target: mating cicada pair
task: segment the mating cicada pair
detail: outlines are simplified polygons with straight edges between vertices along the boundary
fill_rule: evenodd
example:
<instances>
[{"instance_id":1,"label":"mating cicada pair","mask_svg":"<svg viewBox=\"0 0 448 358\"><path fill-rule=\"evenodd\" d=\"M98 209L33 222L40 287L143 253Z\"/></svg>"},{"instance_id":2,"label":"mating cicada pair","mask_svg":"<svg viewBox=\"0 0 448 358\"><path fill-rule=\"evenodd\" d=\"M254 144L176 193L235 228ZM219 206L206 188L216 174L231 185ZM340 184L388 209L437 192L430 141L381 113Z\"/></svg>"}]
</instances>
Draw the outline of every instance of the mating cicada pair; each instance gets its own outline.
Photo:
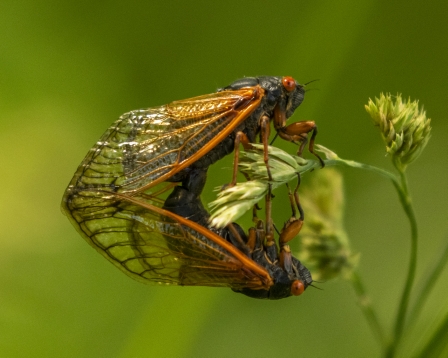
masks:
<instances>
[{"instance_id":1,"label":"mating cicada pair","mask_svg":"<svg viewBox=\"0 0 448 358\"><path fill-rule=\"evenodd\" d=\"M301 294L313 281L308 269L292 256L287 243L300 229L301 218L280 233L280 248L274 240L269 207L266 222L260 221L247 233L234 222L221 229L211 227L208 213L200 199L209 166L234 151L234 166L230 186L236 183L240 145L250 149L251 144L260 141L264 148L264 158L269 177L268 140L272 121L279 137L300 144L299 155L307 142L312 153L316 127L313 121L298 122L286 126L286 121L303 101L305 88L290 77L259 77L241 79L215 93L175 102L159 107L132 111L121 116L104 134L83 160L64 194L62 205L64 211L72 223L91 246L129 276L142 282L166 285L183 285L228 287L252 297L275 299Z\"/></svg>"}]
</instances>

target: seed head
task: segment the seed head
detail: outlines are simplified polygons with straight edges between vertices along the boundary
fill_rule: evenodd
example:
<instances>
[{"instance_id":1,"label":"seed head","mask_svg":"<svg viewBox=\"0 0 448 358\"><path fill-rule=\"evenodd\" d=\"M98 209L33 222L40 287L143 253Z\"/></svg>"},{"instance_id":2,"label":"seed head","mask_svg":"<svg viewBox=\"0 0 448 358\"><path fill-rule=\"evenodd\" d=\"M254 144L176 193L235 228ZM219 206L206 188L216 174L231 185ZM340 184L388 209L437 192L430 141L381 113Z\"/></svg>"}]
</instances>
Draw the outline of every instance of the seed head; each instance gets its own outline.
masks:
<instances>
[{"instance_id":1,"label":"seed head","mask_svg":"<svg viewBox=\"0 0 448 358\"><path fill-rule=\"evenodd\" d=\"M391 155L394 164L399 171L404 171L407 165L417 159L426 145L430 137L430 119L426 117L426 112L422 109L418 109L418 101L411 101L410 98L404 103L400 93L395 98L389 94L380 93L380 98L375 98L375 102L369 98L369 102L365 107L375 123L379 128L386 145L386 152Z\"/></svg>"}]
</instances>

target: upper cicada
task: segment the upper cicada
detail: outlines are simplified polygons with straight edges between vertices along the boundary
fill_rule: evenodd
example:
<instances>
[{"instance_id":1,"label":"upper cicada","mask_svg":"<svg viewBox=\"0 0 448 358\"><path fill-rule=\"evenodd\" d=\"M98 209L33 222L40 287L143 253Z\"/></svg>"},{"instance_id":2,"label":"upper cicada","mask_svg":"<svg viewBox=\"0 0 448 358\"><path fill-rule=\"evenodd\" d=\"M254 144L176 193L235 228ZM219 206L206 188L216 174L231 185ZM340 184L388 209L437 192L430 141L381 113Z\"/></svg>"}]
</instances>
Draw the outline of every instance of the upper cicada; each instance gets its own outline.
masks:
<instances>
[{"instance_id":1,"label":"upper cicada","mask_svg":"<svg viewBox=\"0 0 448 358\"><path fill-rule=\"evenodd\" d=\"M305 89L291 77L260 77L241 79L215 93L175 102L159 107L132 111L123 115L107 130L82 162L65 192L62 203L62 209L83 237L100 253L124 272L139 281L164 284L215 286L224 286L253 297L276 299L299 294L312 282L309 272L295 257L287 269L279 265L275 251L265 248L263 232L260 226L246 234L235 224L220 230L211 229L207 223L208 214L199 198L206 179L206 172L209 166L235 149L234 183L236 176L239 143L249 147L260 133L260 140L267 149L271 119L279 136L286 140L300 143L299 154L307 142L307 133L312 132L309 149L312 153L316 127L313 121L299 122L286 126L286 120L303 101ZM269 159L265 150L266 165Z\"/></svg>"}]
</instances>

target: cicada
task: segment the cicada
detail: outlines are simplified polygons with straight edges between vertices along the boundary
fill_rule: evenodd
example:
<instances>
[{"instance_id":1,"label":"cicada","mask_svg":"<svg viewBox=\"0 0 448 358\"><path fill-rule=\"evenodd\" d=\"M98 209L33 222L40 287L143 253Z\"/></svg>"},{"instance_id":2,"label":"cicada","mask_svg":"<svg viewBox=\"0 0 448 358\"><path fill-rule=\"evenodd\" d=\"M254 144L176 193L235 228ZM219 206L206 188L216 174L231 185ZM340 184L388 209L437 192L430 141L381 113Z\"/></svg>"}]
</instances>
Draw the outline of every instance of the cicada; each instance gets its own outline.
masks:
<instances>
[{"instance_id":1,"label":"cicada","mask_svg":"<svg viewBox=\"0 0 448 358\"><path fill-rule=\"evenodd\" d=\"M124 272L137 280L150 283L184 285L225 286L255 297L280 298L302 292L311 281L310 273L295 258L289 272L280 273L281 266L263 253L262 239L228 230L216 232L200 220L193 220L188 212L178 211L183 204L178 195L170 197L171 189L176 190L176 182L182 182L182 188L196 199L186 202L187 211L201 204L199 196L205 183L207 170L209 166L235 149L235 162L232 183L236 177L239 144L250 145L260 133L261 142L267 147L271 120L280 138L300 143L299 155L307 142L307 134L312 132L309 149L313 153L313 144L317 129L313 121L299 122L286 126L286 120L303 101L305 89L291 77L258 77L239 80L215 93L172 103L159 107L132 111L123 115L107 130L82 162L65 192L62 203L63 210L73 224L90 245ZM252 244L243 243L240 248L231 243L235 236L247 238ZM176 204L169 209L164 206L167 199ZM198 215L207 217L206 211L197 209ZM269 163L266 149L264 162Z\"/></svg>"},{"instance_id":2,"label":"cicada","mask_svg":"<svg viewBox=\"0 0 448 358\"><path fill-rule=\"evenodd\" d=\"M190 222L183 229L194 236L196 243L192 252L189 239L187 245L176 240L172 241L170 237L166 237L172 252L186 254L193 257L198 247L212 249L221 252L228 251L237 253L242 265L237 271L242 275L242 282L234 281L230 286L233 290L255 298L278 299L301 294L312 282L311 274L301 262L291 255L288 263L282 262L282 255L278 254L277 245L266 246L264 223L258 219L256 227L250 228L247 235L238 224L234 223L230 226L221 229L211 228L208 221L209 215L197 195L180 186L176 186L164 203L163 209L168 211L171 218L177 217L179 224L185 218ZM193 265L185 265L180 271L189 273L196 272L201 276L204 272L204 266L197 268ZM280 236L280 242L290 235L288 228L284 228ZM204 229L209 231L203 236ZM218 234L219 240L215 241L218 237L211 238ZM240 252L246 256L239 256ZM212 269L211 274L216 270ZM227 247L230 242L231 246Z\"/></svg>"}]
</instances>

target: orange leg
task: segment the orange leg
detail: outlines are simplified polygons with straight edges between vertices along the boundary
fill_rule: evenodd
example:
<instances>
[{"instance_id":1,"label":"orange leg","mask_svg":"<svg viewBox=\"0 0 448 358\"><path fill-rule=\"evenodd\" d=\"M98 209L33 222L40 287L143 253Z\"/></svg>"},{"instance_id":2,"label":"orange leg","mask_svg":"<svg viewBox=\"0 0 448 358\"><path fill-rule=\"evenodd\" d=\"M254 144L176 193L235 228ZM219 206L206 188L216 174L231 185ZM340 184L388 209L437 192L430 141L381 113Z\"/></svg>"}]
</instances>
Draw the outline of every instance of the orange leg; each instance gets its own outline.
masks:
<instances>
[{"instance_id":1,"label":"orange leg","mask_svg":"<svg viewBox=\"0 0 448 358\"><path fill-rule=\"evenodd\" d=\"M315 138L317 134L317 127L314 121L301 121L299 122L293 123L285 127L279 128L277 130L280 137L288 141L302 143L298 151L298 155L301 155L303 150L308 141L308 133L312 132L311 137L309 143L309 150L312 154L318 158L323 168L325 165L323 161L319 155L314 151L314 144Z\"/></svg>"},{"instance_id":2,"label":"orange leg","mask_svg":"<svg viewBox=\"0 0 448 358\"><path fill-rule=\"evenodd\" d=\"M245 133L241 132L237 132L236 135L234 145L234 162L232 180L229 186L233 186L236 185L238 169L239 157L240 150L239 147L241 143L246 150L247 150L251 148L252 147L248 138Z\"/></svg>"},{"instance_id":3,"label":"orange leg","mask_svg":"<svg viewBox=\"0 0 448 358\"><path fill-rule=\"evenodd\" d=\"M228 230L229 229L233 236L236 240L238 244L238 246L237 247L247 255L251 252L251 250L244 241L234 226L233 223L231 223L227 225Z\"/></svg>"},{"instance_id":4,"label":"orange leg","mask_svg":"<svg viewBox=\"0 0 448 358\"><path fill-rule=\"evenodd\" d=\"M292 256L290 248L287 243L295 237L299 232L304 222L301 219L291 218L286 223L280 234L279 242L280 246L280 263L283 268L290 274L292 267Z\"/></svg>"},{"instance_id":5,"label":"orange leg","mask_svg":"<svg viewBox=\"0 0 448 358\"><path fill-rule=\"evenodd\" d=\"M269 143L270 127L270 118L266 116L262 116L260 124L261 128L261 140L263 145L264 153L264 160L266 167L269 181L272 181L272 177L268 163L269 159L268 148Z\"/></svg>"},{"instance_id":6,"label":"orange leg","mask_svg":"<svg viewBox=\"0 0 448 358\"><path fill-rule=\"evenodd\" d=\"M291 240L298 235L303 225L304 217L304 213L299 200L298 189L300 185L300 175L298 175L298 182L296 188L292 194L288 187L289 193L289 197L292 210L292 216L285 224L280 234L279 240L280 248L280 262L282 266L287 272L291 272L292 266L291 250L287 243ZM296 207L300 214L300 216L297 220L296 215Z\"/></svg>"},{"instance_id":7,"label":"orange leg","mask_svg":"<svg viewBox=\"0 0 448 358\"><path fill-rule=\"evenodd\" d=\"M266 217L266 221L265 223L266 227L265 232L266 230L266 239L267 245L271 245L270 241L274 242L273 230L272 217L272 211L271 190L271 184L269 184L268 188L269 188L265 198L266 200L266 206L265 211Z\"/></svg>"},{"instance_id":8,"label":"orange leg","mask_svg":"<svg viewBox=\"0 0 448 358\"><path fill-rule=\"evenodd\" d=\"M249 251L251 254L254 250L256 245L257 239L257 232L255 228L251 227L248 232L248 237L247 246L249 250Z\"/></svg>"},{"instance_id":9,"label":"orange leg","mask_svg":"<svg viewBox=\"0 0 448 358\"><path fill-rule=\"evenodd\" d=\"M300 203L299 197L298 190L300 186L301 181L301 177L299 173L297 173L298 179L296 188L295 188L293 193L295 204L299 212L300 216L300 220L304 221L304 212L302 207Z\"/></svg>"},{"instance_id":10,"label":"orange leg","mask_svg":"<svg viewBox=\"0 0 448 358\"><path fill-rule=\"evenodd\" d=\"M294 196L290 189L289 184L287 183L285 184L288 190L288 194L290 202L292 213L292 217L296 217L296 207L294 199Z\"/></svg>"},{"instance_id":11,"label":"orange leg","mask_svg":"<svg viewBox=\"0 0 448 358\"><path fill-rule=\"evenodd\" d=\"M291 251L289 245L285 245L281 247L280 252L279 265L288 273L292 273L292 256Z\"/></svg>"},{"instance_id":12,"label":"orange leg","mask_svg":"<svg viewBox=\"0 0 448 358\"><path fill-rule=\"evenodd\" d=\"M262 116L260 121L261 133L261 141L263 145L264 151L264 160L266 167L269 180L272 180L272 176L269 168L268 161L269 163L268 147L269 143L268 143L270 132L270 118L267 116ZM235 140L235 149L233 173L232 181L230 185L235 185L238 170L239 154L239 146L241 143L246 150L251 148L251 144L247 136L242 132L237 132ZM270 242L274 240L273 233L272 221L271 216L271 196L272 198L271 189L271 185L269 185L268 192L266 196L266 239L269 245L271 244Z\"/></svg>"}]
</instances>

